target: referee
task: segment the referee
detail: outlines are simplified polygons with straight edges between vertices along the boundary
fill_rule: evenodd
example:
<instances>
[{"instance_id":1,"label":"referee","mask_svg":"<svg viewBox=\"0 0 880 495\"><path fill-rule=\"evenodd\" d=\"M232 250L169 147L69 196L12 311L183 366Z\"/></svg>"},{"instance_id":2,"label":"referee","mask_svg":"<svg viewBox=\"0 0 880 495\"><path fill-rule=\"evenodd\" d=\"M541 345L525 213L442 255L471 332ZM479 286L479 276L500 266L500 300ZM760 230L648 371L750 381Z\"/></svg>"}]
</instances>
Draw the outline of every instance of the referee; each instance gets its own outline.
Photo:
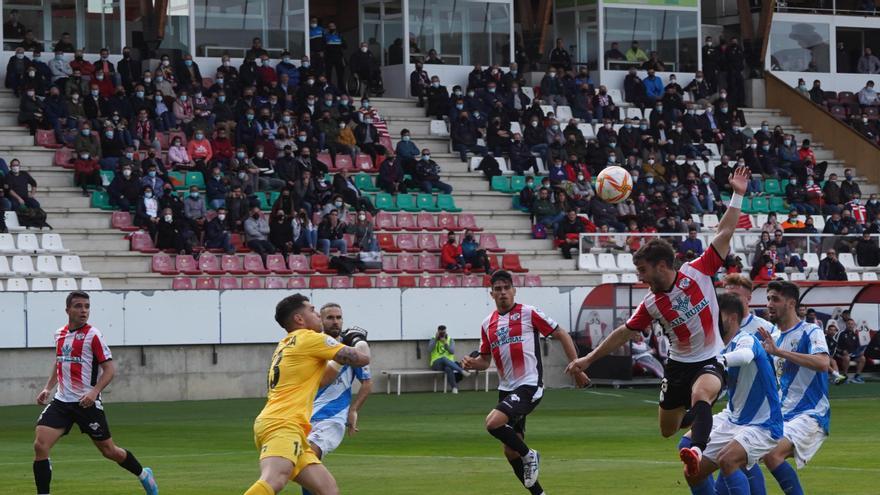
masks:
<instances>
[{"instance_id":1,"label":"referee","mask_svg":"<svg viewBox=\"0 0 880 495\"><path fill-rule=\"evenodd\" d=\"M37 397L37 404L45 405L49 399L52 389L58 386L53 398L39 416L35 431L33 472L38 495L49 495L52 469L49 457L51 449L60 438L68 433L75 423L83 434L87 434L103 456L118 463L123 468L137 476L147 495L158 495L158 488L151 469L142 467L132 453L115 445L104 413L100 393L112 380L116 370L110 350L101 332L96 328L88 324L90 312L90 299L87 293L75 290L66 297L66 311L69 319L69 323L55 332L56 358L47 383Z\"/></svg>"}]
</instances>

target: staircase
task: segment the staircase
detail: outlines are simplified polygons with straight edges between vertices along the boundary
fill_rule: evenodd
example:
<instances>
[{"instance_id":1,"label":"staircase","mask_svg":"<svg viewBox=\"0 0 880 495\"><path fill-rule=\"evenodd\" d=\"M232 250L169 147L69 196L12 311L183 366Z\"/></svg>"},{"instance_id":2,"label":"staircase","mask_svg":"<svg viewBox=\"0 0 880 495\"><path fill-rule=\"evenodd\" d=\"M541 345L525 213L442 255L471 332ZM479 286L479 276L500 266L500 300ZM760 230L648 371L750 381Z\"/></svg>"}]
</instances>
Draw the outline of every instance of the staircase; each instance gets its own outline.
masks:
<instances>
[{"instance_id":1,"label":"staircase","mask_svg":"<svg viewBox=\"0 0 880 495\"><path fill-rule=\"evenodd\" d=\"M0 91L0 156L8 162L13 158L21 159L23 169L29 172L38 183L36 196L48 214L48 221L62 237L65 247L81 257L84 269L101 279L105 289L167 289L171 287L172 277L151 273L151 256L131 251L125 233L110 227L111 213L89 207L89 201L73 184L72 172L53 165L54 150L33 146L33 139L26 130L16 125L18 102L9 91ZM388 122L389 130L395 145L402 129L409 128L414 143L420 148L430 148L432 157L442 168L442 180L452 185L456 204L466 212L474 214L478 225L486 232L495 234L501 246L509 252L519 254L523 264L531 273L541 275L543 286L581 286L598 284L601 275L576 270L576 260L564 260L549 240L535 240L531 238L531 227L528 215L512 208L512 196L489 190L489 182L478 172L469 172L466 164L460 161L457 154L450 153L449 138L429 134L430 121L412 99L371 98L373 105ZM792 124L789 118L772 109L744 109L748 126L756 127L765 119L772 127L778 124L798 139L811 139L818 160L829 161L828 171L843 176L844 162L834 159L833 151L822 148L822 143ZM864 194L878 192L878 187L857 176Z\"/></svg>"}]
</instances>

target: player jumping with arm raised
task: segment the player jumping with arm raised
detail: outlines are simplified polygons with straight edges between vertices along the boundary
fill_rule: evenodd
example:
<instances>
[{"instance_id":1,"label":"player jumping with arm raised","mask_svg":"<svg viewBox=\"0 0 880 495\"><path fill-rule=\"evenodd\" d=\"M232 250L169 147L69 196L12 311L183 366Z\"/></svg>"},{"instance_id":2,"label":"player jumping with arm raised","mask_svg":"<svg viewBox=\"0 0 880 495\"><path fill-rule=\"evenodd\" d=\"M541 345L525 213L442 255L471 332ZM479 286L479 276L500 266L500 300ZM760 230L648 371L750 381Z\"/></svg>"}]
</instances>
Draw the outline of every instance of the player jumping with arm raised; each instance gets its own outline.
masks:
<instances>
[{"instance_id":1,"label":"player jumping with arm raised","mask_svg":"<svg viewBox=\"0 0 880 495\"><path fill-rule=\"evenodd\" d=\"M693 447L680 449L680 456L689 474L695 475L698 471L703 451L707 445L712 427L712 414L711 405L719 395L725 379L724 370L717 359L724 345L718 327L719 317L713 277L730 251L730 243L739 218L749 175L748 167L738 167L730 177L729 182L734 192L729 205L718 225L716 235L709 248L696 260L686 263L676 272L674 265L675 252L670 244L661 239L653 239L639 249L633 257L639 280L649 286L651 292L644 299L626 324L617 328L592 352L570 364L569 372L585 370L593 363L627 343L635 332L644 331L655 319L660 323L670 342L670 354L661 388L658 414L661 434L665 437L673 436L682 426L682 421L689 408L693 413L692 435Z\"/></svg>"}]
</instances>

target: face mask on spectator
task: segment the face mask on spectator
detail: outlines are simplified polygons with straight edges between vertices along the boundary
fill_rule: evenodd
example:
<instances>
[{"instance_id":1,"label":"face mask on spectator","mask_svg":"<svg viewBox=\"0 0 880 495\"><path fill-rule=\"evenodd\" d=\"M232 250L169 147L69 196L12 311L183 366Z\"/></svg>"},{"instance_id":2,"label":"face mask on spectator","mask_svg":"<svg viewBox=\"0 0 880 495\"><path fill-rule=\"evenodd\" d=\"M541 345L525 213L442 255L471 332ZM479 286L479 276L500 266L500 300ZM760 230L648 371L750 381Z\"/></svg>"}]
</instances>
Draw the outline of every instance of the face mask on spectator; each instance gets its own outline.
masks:
<instances>
[{"instance_id":1,"label":"face mask on spectator","mask_svg":"<svg viewBox=\"0 0 880 495\"><path fill-rule=\"evenodd\" d=\"M306 142L307 138L307 136L303 135L299 135L297 138L298 141L301 142ZM306 157L308 156L306 155L305 155Z\"/></svg>"},{"instance_id":2,"label":"face mask on spectator","mask_svg":"<svg viewBox=\"0 0 880 495\"><path fill-rule=\"evenodd\" d=\"M258 152L256 152L256 157L259 158L263 158L264 154L264 152L260 151Z\"/></svg>"},{"instance_id":3,"label":"face mask on spectator","mask_svg":"<svg viewBox=\"0 0 880 495\"><path fill-rule=\"evenodd\" d=\"M157 77L155 79L157 83L159 83L163 82L164 78L163 76L155 76Z\"/></svg>"},{"instance_id":4,"label":"face mask on spectator","mask_svg":"<svg viewBox=\"0 0 880 495\"><path fill-rule=\"evenodd\" d=\"M654 178L652 177L647 177L646 179L646 183L649 185L653 184L654 180Z\"/></svg>"},{"instance_id":5,"label":"face mask on spectator","mask_svg":"<svg viewBox=\"0 0 880 495\"><path fill-rule=\"evenodd\" d=\"M246 117L247 120L250 121L254 120L254 114L247 114Z\"/></svg>"},{"instance_id":6,"label":"face mask on spectator","mask_svg":"<svg viewBox=\"0 0 880 495\"><path fill-rule=\"evenodd\" d=\"M112 139L114 136L114 132L112 131L107 131L106 130L105 135L108 139Z\"/></svg>"},{"instance_id":7,"label":"face mask on spectator","mask_svg":"<svg viewBox=\"0 0 880 495\"><path fill-rule=\"evenodd\" d=\"M335 200L334 205L337 208L341 208L343 206L343 202L341 201L336 201Z\"/></svg>"},{"instance_id":8,"label":"face mask on spectator","mask_svg":"<svg viewBox=\"0 0 880 495\"><path fill-rule=\"evenodd\" d=\"M703 176L702 181L704 184L709 184L710 180L708 177L704 177Z\"/></svg>"},{"instance_id":9,"label":"face mask on spectator","mask_svg":"<svg viewBox=\"0 0 880 495\"><path fill-rule=\"evenodd\" d=\"M90 129L82 129L81 132L82 135L85 136L89 136L91 132Z\"/></svg>"},{"instance_id":10,"label":"face mask on spectator","mask_svg":"<svg viewBox=\"0 0 880 495\"><path fill-rule=\"evenodd\" d=\"M245 152L236 152L238 153L236 155L239 160L244 159L246 155Z\"/></svg>"},{"instance_id":11,"label":"face mask on spectator","mask_svg":"<svg viewBox=\"0 0 880 495\"><path fill-rule=\"evenodd\" d=\"M99 90L91 90L90 93L93 97L98 97L99 93Z\"/></svg>"},{"instance_id":12,"label":"face mask on spectator","mask_svg":"<svg viewBox=\"0 0 880 495\"><path fill-rule=\"evenodd\" d=\"M156 102L157 103L161 103L163 101L163 97L158 95L154 97L154 99Z\"/></svg>"},{"instance_id":13,"label":"face mask on spectator","mask_svg":"<svg viewBox=\"0 0 880 495\"><path fill-rule=\"evenodd\" d=\"M402 135L402 140L405 141L410 141L411 138L410 135L404 135L403 137Z\"/></svg>"},{"instance_id":14,"label":"face mask on spectator","mask_svg":"<svg viewBox=\"0 0 880 495\"><path fill-rule=\"evenodd\" d=\"M430 159L430 154L425 154L423 155L422 156L422 160L427 161L431 160Z\"/></svg>"},{"instance_id":15,"label":"face mask on spectator","mask_svg":"<svg viewBox=\"0 0 880 495\"><path fill-rule=\"evenodd\" d=\"M144 195L145 198L149 199L153 197L153 193L148 191L149 192L145 192Z\"/></svg>"},{"instance_id":16,"label":"face mask on spectator","mask_svg":"<svg viewBox=\"0 0 880 495\"><path fill-rule=\"evenodd\" d=\"M365 221L366 219L366 215L362 213L358 215L358 220L361 221Z\"/></svg>"}]
</instances>

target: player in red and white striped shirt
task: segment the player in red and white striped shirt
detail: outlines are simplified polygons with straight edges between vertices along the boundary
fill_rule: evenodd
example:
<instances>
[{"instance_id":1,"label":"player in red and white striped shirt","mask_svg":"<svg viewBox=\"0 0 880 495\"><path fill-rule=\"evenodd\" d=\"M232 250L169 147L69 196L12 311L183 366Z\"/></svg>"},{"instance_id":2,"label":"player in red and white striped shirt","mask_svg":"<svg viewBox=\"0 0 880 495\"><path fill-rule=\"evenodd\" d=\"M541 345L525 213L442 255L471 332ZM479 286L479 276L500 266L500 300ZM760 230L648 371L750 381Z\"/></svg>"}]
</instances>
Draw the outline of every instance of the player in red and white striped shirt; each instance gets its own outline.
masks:
<instances>
[{"instance_id":1,"label":"player in red and white striped shirt","mask_svg":"<svg viewBox=\"0 0 880 495\"><path fill-rule=\"evenodd\" d=\"M531 494L538 495L545 493L537 481L539 454L525 444L524 437L526 416L536 408L543 395L543 370L540 348L540 337L552 337L560 342L569 362L573 362L577 356L575 347L567 331L537 308L515 302L516 290L513 286L512 277L507 271L496 271L491 278L491 294L496 304L496 310L484 320L482 325L480 350L463 359L465 369L486 370L493 361L496 366L500 380L499 389L499 402L486 418L486 429L495 437L503 443L505 455L518 478ZM585 386L590 382L584 373L578 370L570 372L578 387Z\"/></svg>"},{"instance_id":2,"label":"player in red and white striped shirt","mask_svg":"<svg viewBox=\"0 0 880 495\"><path fill-rule=\"evenodd\" d=\"M66 310L69 320L68 324L55 332L56 358L46 386L37 396L37 404L46 404L57 382L58 388L51 402L45 407L37 421L34 446L35 454L33 470L38 495L49 495L52 472L49 455L54 444L76 424L82 433L88 434L101 453L138 477L147 495L158 495L158 488L150 468L143 468L131 452L114 445L103 409L100 393L113 379L115 368L110 350L99 330L89 325L90 303L89 294L75 290L69 294L66 300Z\"/></svg>"},{"instance_id":3,"label":"player in red and white striped shirt","mask_svg":"<svg viewBox=\"0 0 880 495\"><path fill-rule=\"evenodd\" d=\"M724 368L717 359L724 345L719 330L719 314L713 277L730 251L730 243L741 213L742 200L747 188L750 172L746 167L738 167L728 180L734 192L729 205L717 227L717 233L710 246L698 259L683 265L677 272L674 268L674 249L663 239L654 239L637 251L633 257L639 280L649 286L651 293L644 299L626 324L619 327L589 354L571 364L571 371L587 369L592 363L616 350L629 341L633 334L649 327L654 320L660 322L670 342L670 356L661 385L659 408L660 433L665 437L670 437L687 424L682 423L689 409L694 420L691 427L693 447L680 449L680 456L689 474L697 471L712 428L712 415L711 404L719 397L725 378Z\"/></svg>"}]
</instances>

